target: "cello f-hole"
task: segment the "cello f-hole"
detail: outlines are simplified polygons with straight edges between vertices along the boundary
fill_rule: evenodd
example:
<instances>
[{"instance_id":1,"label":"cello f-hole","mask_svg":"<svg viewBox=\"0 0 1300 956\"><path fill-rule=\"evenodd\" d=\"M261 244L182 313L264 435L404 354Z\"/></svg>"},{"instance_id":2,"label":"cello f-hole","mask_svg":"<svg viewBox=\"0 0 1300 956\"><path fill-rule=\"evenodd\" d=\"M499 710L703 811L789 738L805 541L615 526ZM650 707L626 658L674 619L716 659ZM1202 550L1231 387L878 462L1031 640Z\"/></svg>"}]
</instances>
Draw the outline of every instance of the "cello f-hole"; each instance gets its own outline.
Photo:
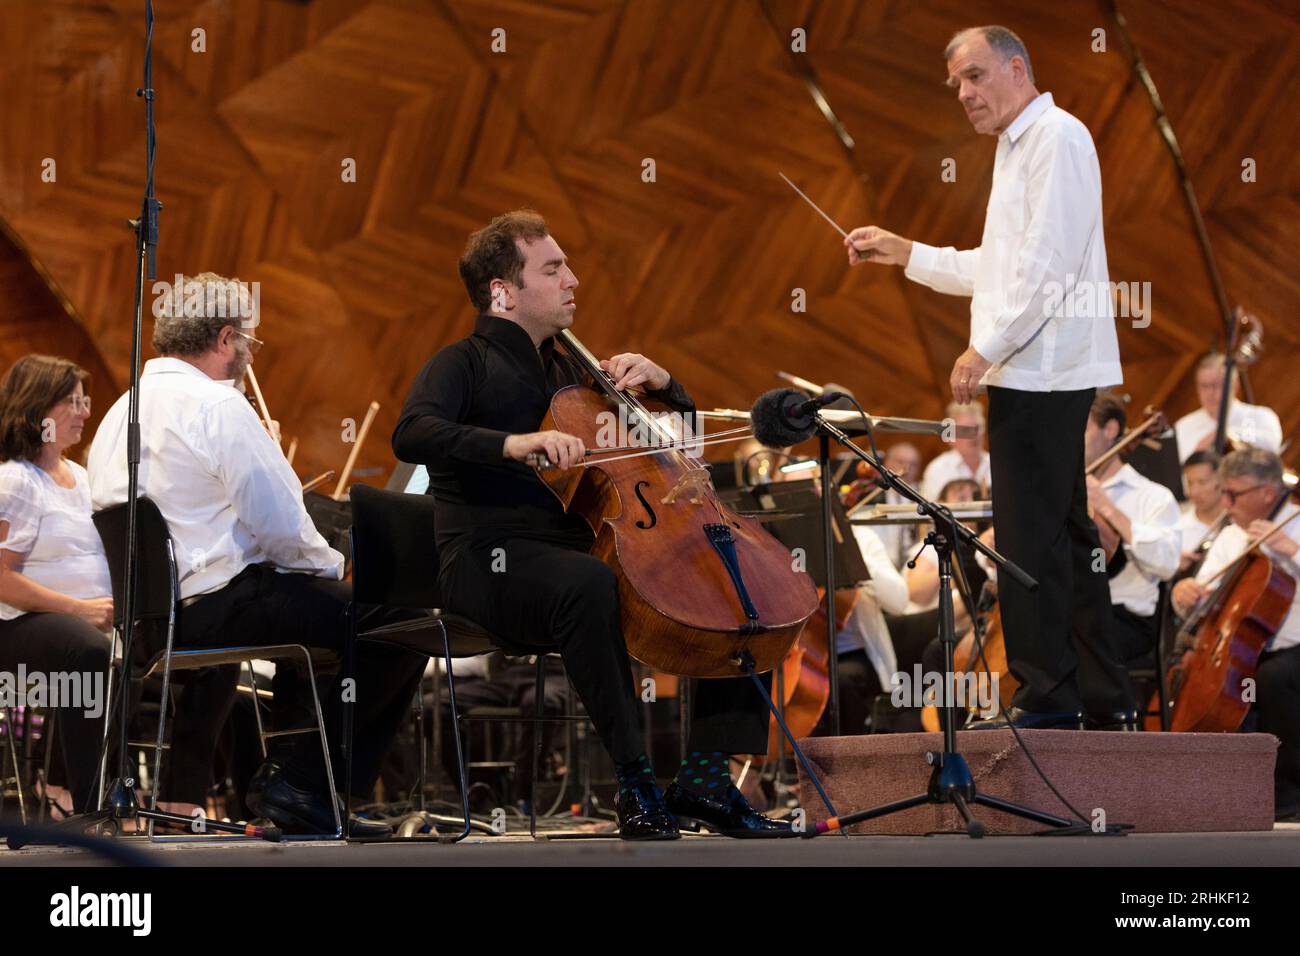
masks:
<instances>
[{"instance_id":1,"label":"cello f-hole","mask_svg":"<svg viewBox=\"0 0 1300 956\"><path fill-rule=\"evenodd\" d=\"M634 489L635 495L645 509L650 519L648 524L644 519L639 519L635 522L635 526L643 530L648 530L654 527L657 523L657 516L654 510L642 492L642 488L650 485L650 481L640 480L635 484Z\"/></svg>"}]
</instances>

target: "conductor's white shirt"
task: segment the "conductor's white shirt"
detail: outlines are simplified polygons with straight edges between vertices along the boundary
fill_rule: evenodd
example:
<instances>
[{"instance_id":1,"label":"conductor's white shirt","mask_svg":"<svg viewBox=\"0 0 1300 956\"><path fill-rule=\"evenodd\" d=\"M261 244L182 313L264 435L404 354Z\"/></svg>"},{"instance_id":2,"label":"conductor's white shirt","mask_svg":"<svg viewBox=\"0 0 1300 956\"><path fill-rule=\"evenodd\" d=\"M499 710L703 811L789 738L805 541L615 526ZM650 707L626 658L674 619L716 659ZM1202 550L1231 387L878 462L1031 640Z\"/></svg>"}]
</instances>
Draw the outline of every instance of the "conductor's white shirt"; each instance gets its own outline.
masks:
<instances>
[{"instance_id":1,"label":"conductor's white shirt","mask_svg":"<svg viewBox=\"0 0 1300 956\"><path fill-rule=\"evenodd\" d=\"M981 244L975 249L938 248L914 241L905 275L942 293L972 296L970 344L994 366L982 378L982 384L1029 391L1063 391L1115 385L1122 379L1103 232L1100 171L1092 136L1080 121L1055 105L1049 92L1032 100L998 138L992 182Z\"/></svg>"},{"instance_id":2,"label":"conductor's white shirt","mask_svg":"<svg viewBox=\"0 0 1300 956\"><path fill-rule=\"evenodd\" d=\"M174 358L156 358L145 363L140 381L141 460L139 470L140 494L154 500L167 522L175 549L182 599L219 590L249 564L270 564L280 571L295 571L341 580L345 559L317 531L304 507L301 483L278 446L266 432L246 398L228 382L215 381L190 363ZM96 510L127 500L126 432L129 395L122 395L99 425L88 458L92 501Z\"/></svg>"}]
</instances>

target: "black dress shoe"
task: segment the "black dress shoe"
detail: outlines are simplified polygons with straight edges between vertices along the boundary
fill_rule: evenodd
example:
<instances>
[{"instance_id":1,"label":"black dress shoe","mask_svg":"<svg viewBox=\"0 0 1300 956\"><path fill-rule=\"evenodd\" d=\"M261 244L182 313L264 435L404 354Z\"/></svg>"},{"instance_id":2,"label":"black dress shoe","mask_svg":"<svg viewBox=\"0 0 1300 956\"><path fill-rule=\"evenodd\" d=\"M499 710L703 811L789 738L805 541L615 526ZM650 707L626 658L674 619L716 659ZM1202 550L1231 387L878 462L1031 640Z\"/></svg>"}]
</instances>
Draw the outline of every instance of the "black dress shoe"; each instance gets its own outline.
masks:
<instances>
[{"instance_id":1,"label":"black dress shoe","mask_svg":"<svg viewBox=\"0 0 1300 956\"><path fill-rule=\"evenodd\" d=\"M680 786L675 780L666 791L665 801L670 812L685 821L691 821L713 832L736 838L772 838L793 837L798 835L788 821L774 820L754 810L740 791L730 784L724 792L716 796L701 794Z\"/></svg>"},{"instance_id":2,"label":"black dress shoe","mask_svg":"<svg viewBox=\"0 0 1300 956\"><path fill-rule=\"evenodd\" d=\"M298 788L287 781L279 765L269 762L259 770L254 779L261 778L255 791L251 784L246 800L251 811L255 814L270 820L288 834L327 834L335 831L334 815L327 798L323 794ZM378 838L392 835L392 827L381 822L364 820L354 815L349 818L349 835L358 838Z\"/></svg>"},{"instance_id":3,"label":"black dress shoe","mask_svg":"<svg viewBox=\"0 0 1300 956\"><path fill-rule=\"evenodd\" d=\"M277 760L267 759L249 780L245 794L245 803L249 811L257 816L258 812L255 805L259 802L268 782L282 773L282 766Z\"/></svg>"},{"instance_id":4,"label":"black dress shoe","mask_svg":"<svg viewBox=\"0 0 1300 956\"><path fill-rule=\"evenodd\" d=\"M616 795L614 802L621 839L632 841L667 840L680 839L680 834L673 816L666 808L663 796L656 785L652 783L639 785L626 792L621 789Z\"/></svg>"},{"instance_id":5,"label":"black dress shoe","mask_svg":"<svg viewBox=\"0 0 1300 956\"><path fill-rule=\"evenodd\" d=\"M1092 730L1134 732L1139 731L1139 716L1135 710L1101 713L1087 713L1084 723L1085 729Z\"/></svg>"},{"instance_id":6,"label":"black dress shoe","mask_svg":"<svg viewBox=\"0 0 1300 956\"><path fill-rule=\"evenodd\" d=\"M1034 712L1015 706L1005 707L1004 712L993 717L977 721L968 726L965 730L988 730L1007 729L1011 726L1021 729L1079 729L1082 723L1082 715L1075 712Z\"/></svg>"}]
</instances>

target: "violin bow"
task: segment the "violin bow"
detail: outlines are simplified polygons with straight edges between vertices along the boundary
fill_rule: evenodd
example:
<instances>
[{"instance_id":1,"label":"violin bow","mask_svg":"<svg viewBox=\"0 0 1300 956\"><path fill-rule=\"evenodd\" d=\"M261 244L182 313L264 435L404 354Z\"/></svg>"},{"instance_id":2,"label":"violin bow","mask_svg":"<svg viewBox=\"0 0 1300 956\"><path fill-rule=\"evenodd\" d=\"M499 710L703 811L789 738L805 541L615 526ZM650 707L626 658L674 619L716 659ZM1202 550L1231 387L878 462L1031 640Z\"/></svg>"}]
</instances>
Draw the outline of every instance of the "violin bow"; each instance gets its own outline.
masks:
<instances>
[{"instance_id":1,"label":"violin bow","mask_svg":"<svg viewBox=\"0 0 1300 956\"><path fill-rule=\"evenodd\" d=\"M264 424L269 434L279 443L280 436L267 407L265 399L251 364L246 370L245 374L253 390Z\"/></svg>"},{"instance_id":2,"label":"violin bow","mask_svg":"<svg viewBox=\"0 0 1300 956\"><path fill-rule=\"evenodd\" d=\"M331 498L336 501L341 500L343 491L355 465L358 455L380 406L378 402L372 401L369 406L360 429Z\"/></svg>"},{"instance_id":3,"label":"violin bow","mask_svg":"<svg viewBox=\"0 0 1300 956\"><path fill-rule=\"evenodd\" d=\"M1243 559L1256 551L1288 524L1300 516L1300 510L1288 518L1276 521L1271 527L1257 538L1249 541L1241 555L1217 572L1202 585L1206 587L1215 582L1231 569L1237 566Z\"/></svg>"},{"instance_id":4,"label":"violin bow","mask_svg":"<svg viewBox=\"0 0 1300 956\"><path fill-rule=\"evenodd\" d=\"M334 475L334 470L330 469L303 485L302 492L304 495L317 487Z\"/></svg>"},{"instance_id":5,"label":"violin bow","mask_svg":"<svg viewBox=\"0 0 1300 956\"><path fill-rule=\"evenodd\" d=\"M1132 429L1105 452L1100 455L1086 467L1085 474L1092 474L1117 455L1122 453L1139 440L1143 439L1153 432L1162 433L1168 428L1162 411L1157 410L1151 405L1144 410L1145 419L1142 423Z\"/></svg>"}]
</instances>

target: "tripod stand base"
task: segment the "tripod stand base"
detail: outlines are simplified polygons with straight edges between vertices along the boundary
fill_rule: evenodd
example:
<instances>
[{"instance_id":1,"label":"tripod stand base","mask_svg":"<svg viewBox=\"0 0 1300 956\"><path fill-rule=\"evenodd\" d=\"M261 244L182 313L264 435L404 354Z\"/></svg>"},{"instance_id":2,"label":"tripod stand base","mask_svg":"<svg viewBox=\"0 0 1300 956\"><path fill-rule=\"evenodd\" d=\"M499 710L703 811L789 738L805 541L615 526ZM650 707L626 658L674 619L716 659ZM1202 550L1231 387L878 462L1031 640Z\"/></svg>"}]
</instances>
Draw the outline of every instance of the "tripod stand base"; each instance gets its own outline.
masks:
<instances>
[{"instance_id":1,"label":"tripod stand base","mask_svg":"<svg viewBox=\"0 0 1300 956\"><path fill-rule=\"evenodd\" d=\"M79 835L97 828L109 831L106 836L119 834L121 821L134 820L138 832L143 832L142 823L146 821L171 824L196 834L211 832L231 834L280 843L284 835L278 827L230 823L168 812L142 809L136 797L133 780L119 778L112 781L105 795L104 806L97 810L68 817L51 830L46 830L40 840L25 840L11 836L6 843L12 851L27 845L59 845L58 834Z\"/></svg>"},{"instance_id":2,"label":"tripod stand base","mask_svg":"<svg viewBox=\"0 0 1300 956\"><path fill-rule=\"evenodd\" d=\"M972 805L984 806L1056 828L1073 828L1073 821L994 797L978 793L966 760L959 753L932 751L925 754L925 760L933 767L926 792L840 817L833 817L817 823L804 834L809 837L836 831L867 820L886 816L925 804L950 804L955 807L965 823L967 834L973 838L982 838L988 830L971 812Z\"/></svg>"}]
</instances>

